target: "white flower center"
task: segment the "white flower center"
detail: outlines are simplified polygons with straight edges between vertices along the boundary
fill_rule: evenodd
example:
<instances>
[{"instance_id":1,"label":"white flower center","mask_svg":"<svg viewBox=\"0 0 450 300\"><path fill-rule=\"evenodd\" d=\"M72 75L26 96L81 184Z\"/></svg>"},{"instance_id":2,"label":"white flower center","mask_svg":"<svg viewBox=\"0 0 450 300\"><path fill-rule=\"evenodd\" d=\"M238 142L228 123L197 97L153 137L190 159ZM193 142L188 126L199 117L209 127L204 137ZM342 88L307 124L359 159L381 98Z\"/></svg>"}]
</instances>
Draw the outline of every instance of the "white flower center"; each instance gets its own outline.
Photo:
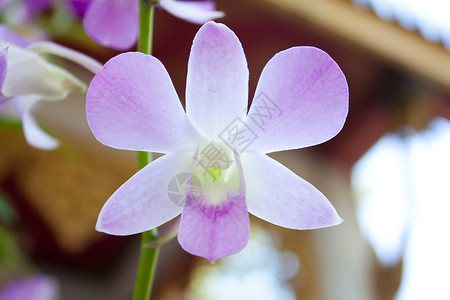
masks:
<instances>
[{"instance_id":1,"label":"white flower center","mask_svg":"<svg viewBox=\"0 0 450 300\"><path fill-rule=\"evenodd\" d=\"M228 199L227 195L237 193L239 190L239 174L236 162L234 159L233 151L226 145L220 142L210 142L210 143L200 149L200 150L194 165L193 174L200 181L204 198L207 203L211 205L217 205Z\"/></svg>"}]
</instances>

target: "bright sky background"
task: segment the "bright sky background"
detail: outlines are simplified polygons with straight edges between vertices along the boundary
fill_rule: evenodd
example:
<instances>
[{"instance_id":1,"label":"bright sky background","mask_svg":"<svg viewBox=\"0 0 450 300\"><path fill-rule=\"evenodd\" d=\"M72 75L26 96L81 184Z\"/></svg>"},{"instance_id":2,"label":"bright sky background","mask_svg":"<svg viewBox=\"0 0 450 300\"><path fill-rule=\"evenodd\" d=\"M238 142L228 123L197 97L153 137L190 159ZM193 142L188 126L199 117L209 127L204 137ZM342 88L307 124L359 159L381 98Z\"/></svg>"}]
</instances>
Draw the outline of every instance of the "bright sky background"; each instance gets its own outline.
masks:
<instances>
[{"instance_id":1,"label":"bright sky background","mask_svg":"<svg viewBox=\"0 0 450 300\"><path fill-rule=\"evenodd\" d=\"M401 286L395 300L450 299L450 291L448 287L448 270L450 270L450 237L449 233L450 223L450 121L439 117L431 122L428 129L418 133L412 133L403 137L396 134L389 134L383 137L355 166L352 173L352 183L358 198L357 215L363 234L372 245L380 262L387 266L397 263L403 254L404 260L404 268Z\"/></svg>"},{"instance_id":2,"label":"bright sky background","mask_svg":"<svg viewBox=\"0 0 450 300\"><path fill-rule=\"evenodd\" d=\"M402 27L412 30L417 29L427 39L434 42L442 41L449 51L450 49L450 0L351 0L356 4L363 7L370 7L375 11L377 15L386 20L399 22Z\"/></svg>"}]
</instances>

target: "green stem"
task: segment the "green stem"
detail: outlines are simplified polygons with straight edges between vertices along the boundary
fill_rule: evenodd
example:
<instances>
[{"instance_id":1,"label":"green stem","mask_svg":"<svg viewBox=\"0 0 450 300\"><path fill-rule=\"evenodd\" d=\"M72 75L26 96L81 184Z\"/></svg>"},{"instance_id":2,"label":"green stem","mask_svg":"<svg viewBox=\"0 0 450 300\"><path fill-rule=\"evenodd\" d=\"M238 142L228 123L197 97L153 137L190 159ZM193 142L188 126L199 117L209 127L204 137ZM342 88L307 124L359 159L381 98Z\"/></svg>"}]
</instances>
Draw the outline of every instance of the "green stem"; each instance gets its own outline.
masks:
<instances>
[{"instance_id":1,"label":"green stem","mask_svg":"<svg viewBox=\"0 0 450 300\"><path fill-rule=\"evenodd\" d=\"M148 248L147 245L155 240L157 233L157 229L155 229L141 233L141 249L135 286L133 300L148 300L150 296L157 262L159 252L159 248ZM153 30L153 22L154 6L145 4L149 0L139 0L139 28L138 51L147 54L151 54L152 50ZM138 168L141 169L147 165L152 159L152 154L145 152L138 152Z\"/></svg>"},{"instance_id":2,"label":"green stem","mask_svg":"<svg viewBox=\"0 0 450 300\"><path fill-rule=\"evenodd\" d=\"M155 272L157 262L159 253L159 248L148 248L146 245L153 242L157 233L157 229L155 229L141 233L141 251L140 255L137 275L136 280L134 293L133 300L148 300L150 296Z\"/></svg>"},{"instance_id":3,"label":"green stem","mask_svg":"<svg viewBox=\"0 0 450 300\"><path fill-rule=\"evenodd\" d=\"M147 5L148 0L139 0L139 36L137 48L138 51L147 54L152 54L153 32L153 23L154 9L154 5Z\"/></svg>"},{"instance_id":4,"label":"green stem","mask_svg":"<svg viewBox=\"0 0 450 300\"><path fill-rule=\"evenodd\" d=\"M139 170L146 166L148 164L152 161L152 153L148 152L139 151L138 153L137 151L137 160L138 168Z\"/></svg>"}]
</instances>

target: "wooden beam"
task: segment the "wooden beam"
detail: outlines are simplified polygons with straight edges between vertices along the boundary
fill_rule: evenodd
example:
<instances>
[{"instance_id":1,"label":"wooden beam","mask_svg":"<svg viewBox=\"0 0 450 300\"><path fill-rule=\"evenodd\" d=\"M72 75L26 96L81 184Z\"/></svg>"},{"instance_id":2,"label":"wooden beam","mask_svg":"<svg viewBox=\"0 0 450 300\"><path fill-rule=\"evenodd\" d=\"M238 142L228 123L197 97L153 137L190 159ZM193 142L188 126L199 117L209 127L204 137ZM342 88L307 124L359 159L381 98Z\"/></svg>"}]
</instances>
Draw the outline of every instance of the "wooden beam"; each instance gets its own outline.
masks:
<instances>
[{"instance_id":1,"label":"wooden beam","mask_svg":"<svg viewBox=\"0 0 450 300\"><path fill-rule=\"evenodd\" d=\"M328 0L247 0L259 6L266 6L269 10L282 12L286 16L293 16L304 22L308 23L316 28L323 30L346 42L349 42L377 55L407 71L428 79L450 90L450 53L440 44L433 43L426 40L418 33L404 29L397 24L383 21L371 12L358 9L348 1Z\"/></svg>"}]
</instances>

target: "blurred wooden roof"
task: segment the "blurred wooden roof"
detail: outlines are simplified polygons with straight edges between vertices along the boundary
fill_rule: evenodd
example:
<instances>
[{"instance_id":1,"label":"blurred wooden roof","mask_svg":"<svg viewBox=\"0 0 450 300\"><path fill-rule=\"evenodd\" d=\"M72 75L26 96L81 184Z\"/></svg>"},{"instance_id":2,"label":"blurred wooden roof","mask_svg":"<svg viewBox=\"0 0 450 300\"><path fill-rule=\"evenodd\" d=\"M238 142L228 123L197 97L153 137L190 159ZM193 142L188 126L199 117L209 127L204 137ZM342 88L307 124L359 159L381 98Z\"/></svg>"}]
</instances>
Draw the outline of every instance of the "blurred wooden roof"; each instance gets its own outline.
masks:
<instances>
[{"instance_id":1,"label":"blurred wooden roof","mask_svg":"<svg viewBox=\"0 0 450 300\"><path fill-rule=\"evenodd\" d=\"M246 0L274 12L282 13L286 16L296 17L303 26L308 25L328 33L355 46L359 47L390 62L407 71L438 84L446 89L450 89L450 53L443 45L427 41L417 32L407 30L401 27L396 23L384 21L370 11L358 9L348 0Z\"/></svg>"}]
</instances>

